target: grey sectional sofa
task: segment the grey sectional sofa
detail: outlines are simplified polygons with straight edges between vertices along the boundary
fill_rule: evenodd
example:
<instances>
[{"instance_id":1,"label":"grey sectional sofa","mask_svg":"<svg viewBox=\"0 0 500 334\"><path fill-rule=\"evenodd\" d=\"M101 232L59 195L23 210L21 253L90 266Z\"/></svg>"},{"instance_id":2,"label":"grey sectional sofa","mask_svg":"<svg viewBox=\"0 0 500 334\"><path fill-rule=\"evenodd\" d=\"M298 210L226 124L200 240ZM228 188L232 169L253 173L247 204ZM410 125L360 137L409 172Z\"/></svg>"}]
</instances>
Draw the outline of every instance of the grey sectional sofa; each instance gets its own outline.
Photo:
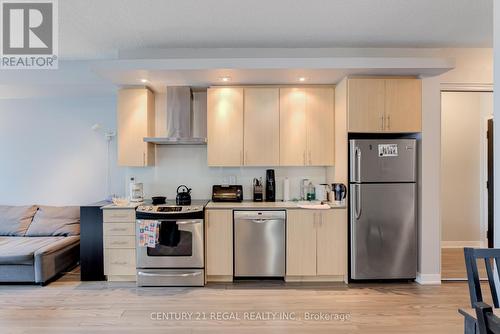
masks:
<instances>
[{"instance_id":1,"label":"grey sectional sofa","mask_svg":"<svg viewBox=\"0 0 500 334\"><path fill-rule=\"evenodd\" d=\"M0 282L25 282L38 283L43 285L63 271L75 265L79 259L80 229L80 214L79 207L22 206L0 206Z\"/></svg>"}]
</instances>

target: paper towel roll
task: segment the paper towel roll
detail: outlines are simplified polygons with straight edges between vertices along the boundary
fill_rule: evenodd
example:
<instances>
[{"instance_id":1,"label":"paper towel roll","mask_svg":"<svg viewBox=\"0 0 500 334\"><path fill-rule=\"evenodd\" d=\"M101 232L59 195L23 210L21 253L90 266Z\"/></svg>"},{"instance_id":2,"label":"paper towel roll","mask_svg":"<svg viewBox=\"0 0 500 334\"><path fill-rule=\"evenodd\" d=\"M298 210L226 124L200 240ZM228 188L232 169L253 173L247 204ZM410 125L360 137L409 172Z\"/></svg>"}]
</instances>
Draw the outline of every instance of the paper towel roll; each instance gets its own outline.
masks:
<instances>
[{"instance_id":1,"label":"paper towel roll","mask_svg":"<svg viewBox=\"0 0 500 334\"><path fill-rule=\"evenodd\" d=\"M284 180L284 185L283 190L284 188L283 199L285 201L289 201L290 199L290 183L288 178L286 177Z\"/></svg>"}]
</instances>

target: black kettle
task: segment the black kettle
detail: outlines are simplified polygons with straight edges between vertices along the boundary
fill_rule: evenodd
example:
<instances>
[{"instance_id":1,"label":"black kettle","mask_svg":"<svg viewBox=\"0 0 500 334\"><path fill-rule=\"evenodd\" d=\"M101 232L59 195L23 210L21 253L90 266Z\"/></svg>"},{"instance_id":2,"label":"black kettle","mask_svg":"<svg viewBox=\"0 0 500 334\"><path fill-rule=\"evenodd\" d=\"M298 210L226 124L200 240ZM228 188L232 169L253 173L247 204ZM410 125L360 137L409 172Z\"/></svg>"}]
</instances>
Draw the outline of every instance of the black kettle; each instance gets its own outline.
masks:
<instances>
[{"instance_id":1,"label":"black kettle","mask_svg":"<svg viewBox=\"0 0 500 334\"><path fill-rule=\"evenodd\" d=\"M187 187L186 185L181 185L177 188L176 203L178 205L190 205L191 203L191 197L190 193L192 189ZM182 191L181 190L180 192L181 188L185 188Z\"/></svg>"}]
</instances>

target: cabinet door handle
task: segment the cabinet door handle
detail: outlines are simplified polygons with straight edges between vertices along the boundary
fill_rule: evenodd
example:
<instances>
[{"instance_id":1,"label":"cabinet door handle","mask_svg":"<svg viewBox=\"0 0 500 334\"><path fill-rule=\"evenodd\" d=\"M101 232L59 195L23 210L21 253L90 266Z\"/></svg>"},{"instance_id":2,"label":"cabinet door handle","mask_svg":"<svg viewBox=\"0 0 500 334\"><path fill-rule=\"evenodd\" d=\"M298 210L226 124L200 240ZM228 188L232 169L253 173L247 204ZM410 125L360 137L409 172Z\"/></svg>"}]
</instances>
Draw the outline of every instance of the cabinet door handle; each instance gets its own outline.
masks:
<instances>
[{"instance_id":1,"label":"cabinet door handle","mask_svg":"<svg viewBox=\"0 0 500 334\"><path fill-rule=\"evenodd\" d=\"M116 218L127 218L130 216L127 214L123 214L117 213L119 214L112 214L111 217Z\"/></svg>"},{"instance_id":2,"label":"cabinet door handle","mask_svg":"<svg viewBox=\"0 0 500 334\"><path fill-rule=\"evenodd\" d=\"M124 245L129 243L125 241L124 241L115 241L111 243L114 245Z\"/></svg>"},{"instance_id":3,"label":"cabinet door handle","mask_svg":"<svg viewBox=\"0 0 500 334\"><path fill-rule=\"evenodd\" d=\"M383 114L381 117L380 115L381 123L381 130L384 130L385 128L385 117Z\"/></svg>"},{"instance_id":4,"label":"cabinet door handle","mask_svg":"<svg viewBox=\"0 0 500 334\"><path fill-rule=\"evenodd\" d=\"M111 264L120 265L125 265L128 263L125 261L112 261Z\"/></svg>"},{"instance_id":5,"label":"cabinet door handle","mask_svg":"<svg viewBox=\"0 0 500 334\"><path fill-rule=\"evenodd\" d=\"M306 151L303 151L303 165L306 165Z\"/></svg>"},{"instance_id":6,"label":"cabinet door handle","mask_svg":"<svg viewBox=\"0 0 500 334\"><path fill-rule=\"evenodd\" d=\"M390 115L390 113L387 117L387 127L390 131L391 127L391 126L390 119L391 121Z\"/></svg>"},{"instance_id":7,"label":"cabinet door handle","mask_svg":"<svg viewBox=\"0 0 500 334\"><path fill-rule=\"evenodd\" d=\"M127 231L126 230L125 228L112 228L114 229L110 229L110 232Z\"/></svg>"},{"instance_id":8,"label":"cabinet door handle","mask_svg":"<svg viewBox=\"0 0 500 334\"><path fill-rule=\"evenodd\" d=\"M248 163L248 152L246 149L245 154L245 158L244 159L245 163Z\"/></svg>"},{"instance_id":9,"label":"cabinet door handle","mask_svg":"<svg viewBox=\"0 0 500 334\"><path fill-rule=\"evenodd\" d=\"M309 151L309 165L311 165L312 164L311 151L310 149Z\"/></svg>"},{"instance_id":10,"label":"cabinet door handle","mask_svg":"<svg viewBox=\"0 0 500 334\"><path fill-rule=\"evenodd\" d=\"M147 153L143 152L143 166L146 166L146 154Z\"/></svg>"},{"instance_id":11,"label":"cabinet door handle","mask_svg":"<svg viewBox=\"0 0 500 334\"><path fill-rule=\"evenodd\" d=\"M243 165L244 163L243 155L243 151L241 149L240 152L240 165Z\"/></svg>"}]
</instances>

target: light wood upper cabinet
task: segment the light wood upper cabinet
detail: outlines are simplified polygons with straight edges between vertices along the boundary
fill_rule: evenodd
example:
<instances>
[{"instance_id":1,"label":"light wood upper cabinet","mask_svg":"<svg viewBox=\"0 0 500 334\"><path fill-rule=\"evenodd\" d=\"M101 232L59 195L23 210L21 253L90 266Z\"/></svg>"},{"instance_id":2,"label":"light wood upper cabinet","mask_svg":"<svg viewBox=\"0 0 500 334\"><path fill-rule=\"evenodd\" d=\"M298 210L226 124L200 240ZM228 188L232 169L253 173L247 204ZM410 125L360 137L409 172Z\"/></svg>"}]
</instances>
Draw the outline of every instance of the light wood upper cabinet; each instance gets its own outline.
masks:
<instances>
[{"instance_id":1,"label":"light wood upper cabinet","mask_svg":"<svg viewBox=\"0 0 500 334\"><path fill-rule=\"evenodd\" d=\"M206 231L205 235L206 239L206 266L207 276L233 276L233 215L232 210L206 210Z\"/></svg>"},{"instance_id":2,"label":"light wood upper cabinet","mask_svg":"<svg viewBox=\"0 0 500 334\"><path fill-rule=\"evenodd\" d=\"M347 268L347 210L341 209L322 211L317 232L317 275L345 275Z\"/></svg>"},{"instance_id":3,"label":"light wood upper cabinet","mask_svg":"<svg viewBox=\"0 0 500 334\"><path fill-rule=\"evenodd\" d=\"M119 90L118 94L117 111L117 121L118 165L125 166L141 167L154 165L155 157L155 150L153 144L144 142L144 137L154 137L155 121L154 95L148 88L128 88Z\"/></svg>"},{"instance_id":4,"label":"light wood upper cabinet","mask_svg":"<svg viewBox=\"0 0 500 334\"><path fill-rule=\"evenodd\" d=\"M350 132L365 132L369 133L376 132L382 132L384 129L383 125L385 109L385 79L348 79L348 124Z\"/></svg>"},{"instance_id":5,"label":"light wood upper cabinet","mask_svg":"<svg viewBox=\"0 0 500 334\"><path fill-rule=\"evenodd\" d=\"M331 276L342 280L346 280L347 266L347 210L343 209L337 209L333 210L323 210L319 211L309 210L287 210L287 260L286 276Z\"/></svg>"},{"instance_id":6,"label":"light wood upper cabinet","mask_svg":"<svg viewBox=\"0 0 500 334\"><path fill-rule=\"evenodd\" d=\"M307 138L306 103L306 90L299 88L283 88L279 89L280 99L280 165L289 166L302 166L306 164Z\"/></svg>"},{"instance_id":7,"label":"light wood upper cabinet","mask_svg":"<svg viewBox=\"0 0 500 334\"><path fill-rule=\"evenodd\" d=\"M347 82L348 87L347 92L348 106L347 104L348 122L348 128L349 132L370 133L408 133L421 131L421 80L412 78L349 78Z\"/></svg>"},{"instance_id":8,"label":"light wood upper cabinet","mask_svg":"<svg viewBox=\"0 0 500 334\"><path fill-rule=\"evenodd\" d=\"M385 93L386 107L385 111L386 115L386 131L393 132L421 132L421 81L416 79L386 79L386 89Z\"/></svg>"},{"instance_id":9,"label":"light wood upper cabinet","mask_svg":"<svg viewBox=\"0 0 500 334\"><path fill-rule=\"evenodd\" d=\"M307 165L322 166L329 166L334 165L334 88L308 88L306 92L307 136Z\"/></svg>"},{"instance_id":10,"label":"light wood upper cabinet","mask_svg":"<svg viewBox=\"0 0 500 334\"><path fill-rule=\"evenodd\" d=\"M243 88L231 87L220 87L216 88L209 88L207 92L207 136L208 143L207 147L208 161L208 166L239 166L243 164Z\"/></svg>"},{"instance_id":11,"label":"light wood upper cabinet","mask_svg":"<svg viewBox=\"0 0 500 334\"><path fill-rule=\"evenodd\" d=\"M226 87L217 87L208 89L208 166L334 166L334 87L328 87Z\"/></svg>"},{"instance_id":12,"label":"light wood upper cabinet","mask_svg":"<svg viewBox=\"0 0 500 334\"><path fill-rule=\"evenodd\" d=\"M329 166L334 164L334 89L331 87L318 88L280 88L280 164L287 166L302 166L306 165L315 166Z\"/></svg>"},{"instance_id":13,"label":"light wood upper cabinet","mask_svg":"<svg viewBox=\"0 0 500 334\"><path fill-rule=\"evenodd\" d=\"M279 165L280 149L280 134L279 88L244 88L244 165L251 166L275 166Z\"/></svg>"},{"instance_id":14,"label":"light wood upper cabinet","mask_svg":"<svg viewBox=\"0 0 500 334\"><path fill-rule=\"evenodd\" d=\"M287 225L286 234L287 232L286 272L286 276L312 276L316 275L316 228L315 213L305 210L287 210Z\"/></svg>"}]
</instances>

